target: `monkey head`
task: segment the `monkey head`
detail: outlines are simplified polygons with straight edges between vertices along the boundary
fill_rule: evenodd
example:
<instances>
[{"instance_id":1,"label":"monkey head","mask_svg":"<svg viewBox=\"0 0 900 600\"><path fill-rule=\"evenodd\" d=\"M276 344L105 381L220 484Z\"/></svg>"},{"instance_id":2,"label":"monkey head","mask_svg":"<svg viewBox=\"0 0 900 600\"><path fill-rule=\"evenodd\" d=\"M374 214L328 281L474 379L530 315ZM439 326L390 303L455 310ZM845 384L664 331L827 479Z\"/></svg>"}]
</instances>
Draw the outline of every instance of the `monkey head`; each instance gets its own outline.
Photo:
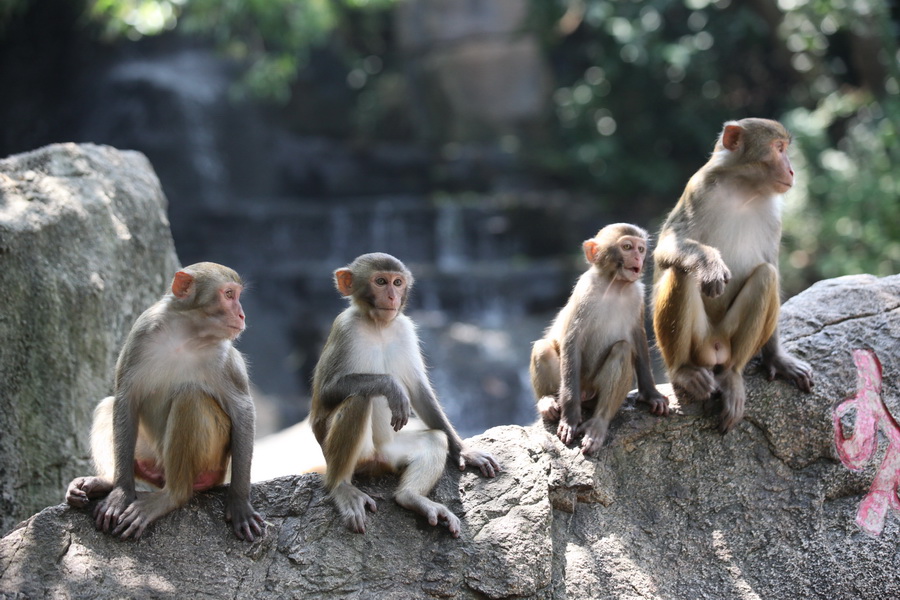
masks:
<instances>
[{"instance_id":1,"label":"monkey head","mask_svg":"<svg viewBox=\"0 0 900 600\"><path fill-rule=\"evenodd\" d=\"M648 235L646 231L634 225L619 223L603 227L594 238L587 240L582 244L586 261L611 278L631 283L639 280L643 273L643 267L648 244Z\"/></svg>"},{"instance_id":2,"label":"monkey head","mask_svg":"<svg viewBox=\"0 0 900 600\"><path fill-rule=\"evenodd\" d=\"M351 299L361 311L365 315L375 324L386 325L393 321L405 308L409 292L413 284L413 276L401 261L390 255L383 253L370 253L359 257L346 267L336 270L334 274L336 287L342 295Z\"/></svg>"},{"instance_id":3,"label":"monkey head","mask_svg":"<svg viewBox=\"0 0 900 600\"><path fill-rule=\"evenodd\" d=\"M713 156L717 167L730 168L739 179L761 191L768 191L765 187L777 194L785 194L794 184L794 172L787 152L791 142L791 135L781 123L772 120L756 118L747 118L739 121L727 121L715 147Z\"/></svg>"},{"instance_id":4,"label":"monkey head","mask_svg":"<svg viewBox=\"0 0 900 600\"><path fill-rule=\"evenodd\" d=\"M235 340L245 330L245 316L240 301L243 283L239 275L233 269L211 262L203 262L191 265L176 273L172 281L170 306L174 311L187 317L201 326L208 338Z\"/></svg>"}]
</instances>

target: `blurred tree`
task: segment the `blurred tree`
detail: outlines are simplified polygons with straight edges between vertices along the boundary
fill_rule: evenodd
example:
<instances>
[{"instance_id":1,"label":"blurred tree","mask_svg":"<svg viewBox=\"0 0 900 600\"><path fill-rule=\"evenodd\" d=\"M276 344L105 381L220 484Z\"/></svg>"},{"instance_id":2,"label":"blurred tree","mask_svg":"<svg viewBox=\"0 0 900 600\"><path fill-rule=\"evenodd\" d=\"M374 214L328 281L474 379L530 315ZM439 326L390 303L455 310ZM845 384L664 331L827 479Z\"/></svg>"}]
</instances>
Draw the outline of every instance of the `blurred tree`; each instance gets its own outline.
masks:
<instances>
[{"instance_id":1,"label":"blurred tree","mask_svg":"<svg viewBox=\"0 0 900 600\"><path fill-rule=\"evenodd\" d=\"M660 207L659 218L672 205L690 174L703 163L724 120L760 115L783 120L794 131L798 184L788 197L783 258L786 290L792 294L821 278L866 271L883 275L900 271L900 183L898 133L900 110L897 40L898 7L890 14L888 4L837 0L757 0L741 3L724 0L649 0L641 3L606 0L532 0L534 25L541 29L559 84L555 99L558 137L555 144L531 158L561 177L602 193L608 204L626 202Z\"/></svg>"},{"instance_id":2,"label":"blurred tree","mask_svg":"<svg viewBox=\"0 0 900 600\"><path fill-rule=\"evenodd\" d=\"M900 3L838 0L529 0L532 17L525 27L540 34L556 83L553 112L538 139L515 141L519 158L559 186L589 191L612 211L635 216L654 228L674 202L688 177L703 163L723 122L750 115L781 119L794 131L798 182L787 200L783 260L786 291L794 293L820 278L864 271L883 275L900 271L900 68L897 44ZM294 99L287 117L303 122L340 120L341 136L381 139L387 136L416 137L416 128L408 126L411 112L408 75L392 44L390 8L399 0L73 0L73 5L86 5L106 36L136 38L177 28L209 39L244 66L243 92L283 102ZM338 82L350 100L313 102L306 98L322 88L307 67L311 50L327 41L330 55L344 60ZM38 0L5 0L0 7L0 36L4 26Z\"/></svg>"},{"instance_id":3,"label":"blurred tree","mask_svg":"<svg viewBox=\"0 0 900 600\"><path fill-rule=\"evenodd\" d=\"M358 11L382 11L397 0L90 0L90 14L105 24L105 36L110 37L124 36L134 39L178 28L182 31L210 39L229 56L244 66L243 84L237 91L284 103L290 98L291 86L301 69L307 65L310 48L323 42L333 30L349 19L349 14Z\"/></svg>"}]
</instances>

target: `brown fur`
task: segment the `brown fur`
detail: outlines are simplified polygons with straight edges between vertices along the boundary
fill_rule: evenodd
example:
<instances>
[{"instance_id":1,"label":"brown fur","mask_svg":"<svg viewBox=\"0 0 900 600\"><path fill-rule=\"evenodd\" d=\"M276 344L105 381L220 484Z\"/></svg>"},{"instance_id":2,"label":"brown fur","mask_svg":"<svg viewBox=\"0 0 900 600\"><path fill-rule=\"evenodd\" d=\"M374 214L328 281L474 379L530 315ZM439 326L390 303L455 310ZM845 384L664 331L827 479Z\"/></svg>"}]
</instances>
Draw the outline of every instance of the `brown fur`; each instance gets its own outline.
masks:
<instances>
[{"instance_id":1,"label":"brown fur","mask_svg":"<svg viewBox=\"0 0 900 600\"><path fill-rule=\"evenodd\" d=\"M808 392L813 384L810 367L781 350L777 333L777 323L780 306L777 263L781 232L780 196L793 185L793 172L786 151L791 137L781 124L761 118L726 123L709 161L691 179L663 226L655 253L654 326L657 342L677 394L705 402L719 396L722 401L720 428L725 433L734 427L743 417L745 396L742 372L753 356L762 350L764 367L771 378L781 374Z\"/></svg>"},{"instance_id":2,"label":"brown fur","mask_svg":"<svg viewBox=\"0 0 900 600\"><path fill-rule=\"evenodd\" d=\"M639 400L650 404L652 412L663 415L668 413L667 399L656 390L649 364L649 354L643 320L644 308L643 285L640 280L648 243L647 231L632 225L619 223L605 227L583 245L586 260L591 266L579 279L566 305L559 313L543 339L534 343L531 357L530 374L540 413L547 422L559 422L557 434L564 443L571 443L577 435L583 435L582 450L587 454L595 452L604 442L610 421L620 407L637 375Z\"/></svg>"},{"instance_id":3,"label":"brown fur","mask_svg":"<svg viewBox=\"0 0 900 600\"><path fill-rule=\"evenodd\" d=\"M169 293L140 316L133 327L117 361L115 395L102 401L95 411L91 440L97 476L76 478L67 489L68 504L83 507L92 499L102 498L93 511L98 528L124 538L139 538L150 523L187 502L195 492L224 483L230 461L232 474L225 514L238 537L251 541L262 532L263 518L250 506L250 470L255 418L244 359L231 343L244 328L244 316L239 300L242 282L233 270L213 263L198 263L176 273ZM135 486L135 478L162 489L138 495Z\"/></svg>"}]
</instances>

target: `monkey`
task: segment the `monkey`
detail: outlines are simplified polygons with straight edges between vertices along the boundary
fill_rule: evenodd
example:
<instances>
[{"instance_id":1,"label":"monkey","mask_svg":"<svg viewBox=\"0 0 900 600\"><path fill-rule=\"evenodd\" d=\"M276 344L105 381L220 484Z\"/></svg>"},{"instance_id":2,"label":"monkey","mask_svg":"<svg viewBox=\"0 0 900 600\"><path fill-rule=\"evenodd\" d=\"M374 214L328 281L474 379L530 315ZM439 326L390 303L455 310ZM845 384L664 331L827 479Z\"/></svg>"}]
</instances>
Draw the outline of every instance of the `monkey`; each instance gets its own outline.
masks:
<instances>
[{"instance_id":1,"label":"monkey","mask_svg":"<svg viewBox=\"0 0 900 600\"><path fill-rule=\"evenodd\" d=\"M461 470L473 465L486 477L494 478L501 468L493 455L467 447L449 422L428 379L414 323L404 312L415 278L401 261L385 252L359 255L352 263L333 272L337 291L351 302L349 307L336 316L313 374L310 423L326 459L325 488L349 531L366 533L366 510L377 511L375 500L353 485L351 478L355 473L388 471L401 473L395 500L400 506L424 516L432 527L443 523L455 538L460 534L460 519L445 506L426 498L441 476L448 456Z\"/></svg>"},{"instance_id":2,"label":"monkey","mask_svg":"<svg viewBox=\"0 0 900 600\"><path fill-rule=\"evenodd\" d=\"M648 245L648 234L643 228L618 222L602 228L595 237L583 242L584 256L590 267L580 276L569 298L541 339L533 344L530 363L530 374L539 412L545 421L558 424L557 436L567 446L583 433L581 448L585 456L595 453L605 441L609 424L625 399L636 374L638 386L637 400L649 404L652 414L663 416L669 413L667 398L656 389L650 365L649 351L644 320L644 288L641 278ZM590 417L583 421L583 412Z\"/></svg>"},{"instance_id":3,"label":"monkey","mask_svg":"<svg viewBox=\"0 0 900 600\"><path fill-rule=\"evenodd\" d=\"M149 524L186 503L197 492L225 483L230 460L231 477L224 512L238 538L251 542L263 533L264 519L250 504L250 472L255 426L255 413L245 360L232 344L245 329L245 316L240 301L243 284L236 271L215 263L201 262L177 271L166 294L137 318L127 337L116 363L114 395L103 399L95 409L90 439L96 476L75 478L69 485L65 499L73 507L86 507L91 500L100 499L92 512L98 529L124 539L139 539ZM151 485L152 492L136 492L136 479Z\"/></svg>"},{"instance_id":4,"label":"monkey","mask_svg":"<svg viewBox=\"0 0 900 600\"><path fill-rule=\"evenodd\" d=\"M724 434L733 429L743 418L746 393L742 374L749 361L761 351L761 366L770 381L778 375L794 383L802 392L811 392L814 376L809 365L785 352L780 345L777 323L780 309L778 258L781 233L781 196L793 187L794 173L788 154L792 136L779 121L749 118L725 123L708 162L691 177L680 198L662 226L654 256L653 321L655 336L676 394L709 405L721 399L719 430Z\"/></svg>"}]
</instances>

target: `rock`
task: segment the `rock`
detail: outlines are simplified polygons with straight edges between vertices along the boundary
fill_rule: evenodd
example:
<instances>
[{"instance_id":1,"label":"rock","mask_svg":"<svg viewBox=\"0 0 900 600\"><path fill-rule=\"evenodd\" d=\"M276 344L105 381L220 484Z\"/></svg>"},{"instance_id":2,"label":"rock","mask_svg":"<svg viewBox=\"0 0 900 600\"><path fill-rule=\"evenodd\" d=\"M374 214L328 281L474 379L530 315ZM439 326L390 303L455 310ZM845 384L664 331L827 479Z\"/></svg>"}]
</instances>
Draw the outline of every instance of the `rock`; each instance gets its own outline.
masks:
<instances>
[{"instance_id":1,"label":"rock","mask_svg":"<svg viewBox=\"0 0 900 600\"><path fill-rule=\"evenodd\" d=\"M166 597L249 598L475 598L756 599L886 599L900 596L900 514L886 512L882 530L866 532L855 522L860 508L878 508L866 494L877 472L897 484L898 473L887 469L900 446L896 423L882 417L883 438L867 437L879 449L862 471L852 472L839 462L831 416L836 403L857 396L858 375L851 351L862 346L875 351L885 368L881 398L896 417L900 360L900 277L857 276L822 282L785 304L780 325L786 348L810 362L816 370L815 390L810 395L748 371L747 418L725 437L717 433L715 416L704 416L697 406L673 403L674 415L660 419L627 403L612 425L609 444L592 460L565 446L543 425L496 427L468 441L498 456L505 470L494 480L449 468L432 495L463 518L463 532L457 540L390 501L396 479L361 480L360 485L379 502L364 535L351 534L338 522L317 474L282 477L254 485L254 504L268 519L266 537L250 545L237 540L223 521L223 491L200 494L185 507L155 523L140 542L122 542L94 530L88 512L54 505L23 523L0 542L0 596L71 598ZM855 436L868 436L860 410L844 419Z\"/></svg>"},{"instance_id":2,"label":"rock","mask_svg":"<svg viewBox=\"0 0 900 600\"><path fill-rule=\"evenodd\" d=\"M4 532L42 507L59 502L73 473L88 472L88 437L74 432L88 432L95 402L111 392L113 368L121 344L135 318L161 294L178 265L166 215L166 201L155 173L143 155L95 145L59 144L0 160L0 287L3 299L0 314L0 423L0 531Z\"/></svg>"}]
</instances>

